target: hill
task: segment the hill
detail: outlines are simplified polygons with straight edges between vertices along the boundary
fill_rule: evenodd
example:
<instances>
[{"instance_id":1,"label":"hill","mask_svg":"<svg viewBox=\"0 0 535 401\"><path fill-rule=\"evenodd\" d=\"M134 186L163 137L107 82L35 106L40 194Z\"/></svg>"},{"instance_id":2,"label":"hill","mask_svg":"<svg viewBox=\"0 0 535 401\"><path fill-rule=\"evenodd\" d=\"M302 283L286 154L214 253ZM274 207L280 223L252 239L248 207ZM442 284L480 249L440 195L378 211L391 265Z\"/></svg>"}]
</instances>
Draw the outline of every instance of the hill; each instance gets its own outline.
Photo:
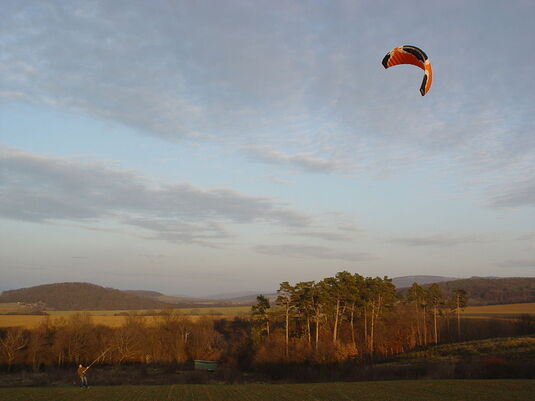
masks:
<instances>
[{"instance_id":1,"label":"hill","mask_svg":"<svg viewBox=\"0 0 535 401\"><path fill-rule=\"evenodd\" d=\"M161 293L156 291L144 290L124 290L126 293L142 297L151 298L156 299L161 296L165 295Z\"/></svg>"},{"instance_id":2,"label":"hill","mask_svg":"<svg viewBox=\"0 0 535 401\"><path fill-rule=\"evenodd\" d=\"M69 283L59 283L35 286L34 287L5 291L0 296L0 302L22 302L28 304L44 303L45 309L66 310L108 310L127 309L131 310L150 309L160 309L170 307L167 303L128 293L115 289L102 287L95 284L71 282Z\"/></svg>"},{"instance_id":3,"label":"hill","mask_svg":"<svg viewBox=\"0 0 535 401\"><path fill-rule=\"evenodd\" d=\"M489 278L474 277L467 279L462 279L438 283L446 296L451 295L456 289L463 289L469 294L469 305L475 305L510 304L535 302L535 277Z\"/></svg>"},{"instance_id":4,"label":"hill","mask_svg":"<svg viewBox=\"0 0 535 401\"><path fill-rule=\"evenodd\" d=\"M392 283L398 288L402 288L409 287L414 283L421 285L457 280L459 278L438 276L426 275L416 275L414 276L407 276L397 277L392 279Z\"/></svg>"},{"instance_id":5,"label":"hill","mask_svg":"<svg viewBox=\"0 0 535 401\"><path fill-rule=\"evenodd\" d=\"M535 302L535 277L517 277L507 278L485 277L474 277L449 281L438 282L446 298L451 297L455 290L464 290L468 293L469 299L469 305L473 306L522 303L531 303ZM399 288L399 292L406 295L408 287ZM431 283L422 285L427 288Z\"/></svg>"}]
</instances>

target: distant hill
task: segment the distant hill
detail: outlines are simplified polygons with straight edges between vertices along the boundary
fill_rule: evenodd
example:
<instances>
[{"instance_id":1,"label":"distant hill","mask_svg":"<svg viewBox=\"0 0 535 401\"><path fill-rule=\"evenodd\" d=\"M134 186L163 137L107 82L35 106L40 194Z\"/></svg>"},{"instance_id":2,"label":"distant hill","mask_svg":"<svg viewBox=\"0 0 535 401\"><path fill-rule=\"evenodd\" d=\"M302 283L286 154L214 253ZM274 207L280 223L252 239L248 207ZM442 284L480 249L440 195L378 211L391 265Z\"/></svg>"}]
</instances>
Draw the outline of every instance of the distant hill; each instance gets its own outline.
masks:
<instances>
[{"instance_id":1,"label":"distant hill","mask_svg":"<svg viewBox=\"0 0 535 401\"><path fill-rule=\"evenodd\" d=\"M152 298L156 298L165 295L161 293L156 291L144 290L125 290L126 293L142 297Z\"/></svg>"},{"instance_id":2,"label":"distant hill","mask_svg":"<svg viewBox=\"0 0 535 401\"><path fill-rule=\"evenodd\" d=\"M398 288L410 287L415 282L420 285L444 282L447 281L457 280L458 279L453 277L449 277L426 275L417 275L413 276L409 276L397 277L392 279L392 283Z\"/></svg>"},{"instance_id":3,"label":"distant hill","mask_svg":"<svg viewBox=\"0 0 535 401\"><path fill-rule=\"evenodd\" d=\"M445 297L448 298L452 296L455 290L461 289L467 291L469 298L469 305L473 306L520 303L528 303L535 302L535 278L526 277L512 278L480 277L471 277L473 278L459 279L448 281L438 282ZM408 287L397 288L401 294L407 294ZM425 287L429 287L430 284L420 284Z\"/></svg>"},{"instance_id":4,"label":"distant hill","mask_svg":"<svg viewBox=\"0 0 535 401\"><path fill-rule=\"evenodd\" d=\"M0 296L0 302L23 302L28 304L32 304L40 302L45 304L45 309L66 310L118 310L122 309L131 310L169 308L169 304L151 299L147 297L143 297L115 289L107 288L92 284L86 283L69 282L71 283L60 283L43 285L27 288L5 291Z\"/></svg>"},{"instance_id":5,"label":"distant hill","mask_svg":"<svg viewBox=\"0 0 535 401\"><path fill-rule=\"evenodd\" d=\"M235 300L245 298L249 298L254 297L256 300L256 296L260 294L264 294L268 292L272 294L273 290L265 291L253 291L249 290L247 291L238 291L225 293L221 293L207 296L206 298L210 299L221 300Z\"/></svg>"},{"instance_id":6,"label":"distant hill","mask_svg":"<svg viewBox=\"0 0 535 401\"><path fill-rule=\"evenodd\" d=\"M535 302L535 277L501 278L491 278L474 277L466 279L461 279L438 283L447 297L458 289L463 289L469 294L469 305L484 305Z\"/></svg>"}]
</instances>

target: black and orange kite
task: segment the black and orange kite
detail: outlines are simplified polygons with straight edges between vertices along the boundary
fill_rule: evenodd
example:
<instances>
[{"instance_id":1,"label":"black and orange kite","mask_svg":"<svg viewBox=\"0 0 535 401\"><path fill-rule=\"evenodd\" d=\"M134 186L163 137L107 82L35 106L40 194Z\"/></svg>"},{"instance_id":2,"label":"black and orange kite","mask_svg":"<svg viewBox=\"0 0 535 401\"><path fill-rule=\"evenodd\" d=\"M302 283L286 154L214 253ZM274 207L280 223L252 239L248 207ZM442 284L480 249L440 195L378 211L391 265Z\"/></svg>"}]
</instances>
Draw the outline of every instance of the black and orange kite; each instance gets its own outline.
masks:
<instances>
[{"instance_id":1,"label":"black and orange kite","mask_svg":"<svg viewBox=\"0 0 535 401\"><path fill-rule=\"evenodd\" d=\"M402 46L396 47L389 52L383 59L382 63L385 69L396 65L405 64L410 64L421 68L425 74L420 89L421 96L424 96L430 89L432 82L432 70L430 62L426 53L417 47L408 45L404 45Z\"/></svg>"}]
</instances>

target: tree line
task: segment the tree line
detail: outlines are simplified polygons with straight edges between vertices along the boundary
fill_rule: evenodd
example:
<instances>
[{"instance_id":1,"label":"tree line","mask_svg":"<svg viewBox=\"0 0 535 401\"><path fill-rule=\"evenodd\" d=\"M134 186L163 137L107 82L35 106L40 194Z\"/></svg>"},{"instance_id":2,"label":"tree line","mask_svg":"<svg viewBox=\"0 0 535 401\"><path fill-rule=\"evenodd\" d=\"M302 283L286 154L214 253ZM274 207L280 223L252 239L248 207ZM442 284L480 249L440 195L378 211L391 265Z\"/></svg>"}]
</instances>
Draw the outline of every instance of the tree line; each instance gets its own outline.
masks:
<instances>
[{"instance_id":1,"label":"tree line","mask_svg":"<svg viewBox=\"0 0 535 401\"><path fill-rule=\"evenodd\" d=\"M414 284L405 295L400 295L388 277L367 277L343 271L316 282L280 283L274 303L261 294L251 309L251 315L230 320L205 317L194 319L176 314L172 309L166 309L151 318L133 312L126 316L122 326L114 328L95 324L89 314L77 314L56 320L45 316L39 326L33 329L12 328L0 330L0 364L9 370L13 365L28 366L36 370L47 366L67 367L80 363L90 363L104 353L98 363L113 364L184 364L194 359L217 360L241 370L251 370L263 365L304 363L318 365L345 362L369 363L430 344L467 340L484 336L515 335L513 323L505 322L498 328L494 326L470 328L460 314L468 300L466 292L459 289L446 298L437 284L425 287Z\"/></svg>"},{"instance_id":2,"label":"tree line","mask_svg":"<svg viewBox=\"0 0 535 401\"><path fill-rule=\"evenodd\" d=\"M449 299L444 296L440 287L436 283L427 288L414 283L405 298L400 296L389 277L367 277L343 271L317 282L311 281L299 282L294 285L284 282L280 284L273 308L268 298L261 295L257 297L257 302L252 308L252 316L255 323L257 341L266 344L266 354L273 355L274 342L280 341L281 334L273 336L271 326L284 333L284 359L296 359L289 354L292 346L301 357L305 355L312 360L330 359L325 353L344 358L372 359L375 354L385 355L403 352L408 349L441 341L447 324L448 339L452 339L451 320L456 319L456 338L461 339L461 323L460 312L467 304L468 296L464 290L455 290Z\"/></svg>"}]
</instances>

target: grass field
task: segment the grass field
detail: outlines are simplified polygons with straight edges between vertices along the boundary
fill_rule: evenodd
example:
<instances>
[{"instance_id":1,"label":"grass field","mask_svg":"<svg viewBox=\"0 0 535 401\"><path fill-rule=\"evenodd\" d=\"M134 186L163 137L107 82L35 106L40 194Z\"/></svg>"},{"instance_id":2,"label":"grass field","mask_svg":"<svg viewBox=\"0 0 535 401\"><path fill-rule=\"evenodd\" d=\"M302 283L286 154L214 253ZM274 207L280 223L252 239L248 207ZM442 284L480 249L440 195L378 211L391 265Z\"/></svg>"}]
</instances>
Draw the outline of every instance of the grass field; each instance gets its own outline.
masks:
<instances>
[{"instance_id":1,"label":"grass field","mask_svg":"<svg viewBox=\"0 0 535 401\"><path fill-rule=\"evenodd\" d=\"M21 327L30 329L38 326L45 318L45 316L33 315L0 315L0 328L5 327ZM119 327L125 322L125 317L121 316L95 316L92 321L96 324L100 324L112 327ZM53 322L62 318L62 316L50 316L51 322ZM148 321L149 317L146 318Z\"/></svg>"},{"instance_id":2,"label":"grass field","mask_svg":"<svg viewBox=\"0 0 535 401\"><path fill-rule=\"evenodd\" d=\"M346 401L350 400L361 401L510 401L528 401L535 400L535 380L423 380L419 381L394 381L372 382L337 383L283 384L209 385L128 386L94 387L87 390L74 387L19 388L0 388L0 401L87 401L91 400L112 401L134 400L141 401L266 401L274 400L281 401Z\"/></svg>"},{"instance_id":3,"label":"grass field","mask_svg":"<svg viewBox=\"0 0 535 401\"><path fill-rule=\"evenodd\" d=\"M463 316L485 316L508 317L517 316L523 314L528 314L535 315L535 303L521 303L517 304L492 305L484 306L478 306L468 307L462 312Z\"/></svg>"},{"instance_id":4,"label":"grass field","mask_svg":"<svg viewBox=\"0 0 535 401\"><path fill-rule=\"evenodd\" d=\"M215 319L219 319L224 318L231 319L237 316L245 316L249 314L250 310L250 306L228 306L224 307L196 308L177 308L172 310L177 314L189 317L194 320L202 316L211 317ZM129 313L133 311L125 310L106 310L104 311L47 311L52 321L79 313L87 313L91 315L95 324L100 324L112 327L120 327L125 321L125 316L115 316L119 313ZM0 303L0 328L5 327L18 327L33 328L39 325L45 316L37 315L7 315L6 313L11 312L20 311L20 307L13 303ZM143 317L149 325L154 320L152 316ZM148 311L142 310L137 313L144 313Z\"/></svg>"},{"instance_id":5,"label":"grass field","mask_svg":"<svg viewBox=\"0 0 535 401\"><path fill-rule=\"evenodd\" d=\"M531 314L535 315L535 303L523 303L521 304L513 304L471 307L466 308L463 313L463 317L502 317L509 318L516 317L522 314ZM233 318L237 316L247 316L250 312L250 306L225 306L225 307L193 308L177 308L173 309L176 313L196 319L200 316L211 316L215 318ZM22 309L15 303L0 303L0 327L21 327L32 328L37 326L42 320L44 316L32 315L6 315L5 313L16 311ZM63 317L71 316L76 313L89 313L93 318L93 322L111 327L118 327L122 325L124 321L124 316L114 316L119 313L128 313L133 311L121 310L105 310L103 311L47 311L53 320ZM149 324L154 320L150 316L145 318ZM137 311L143 313L148 311Z\"/></svg>"}]
</instances>

